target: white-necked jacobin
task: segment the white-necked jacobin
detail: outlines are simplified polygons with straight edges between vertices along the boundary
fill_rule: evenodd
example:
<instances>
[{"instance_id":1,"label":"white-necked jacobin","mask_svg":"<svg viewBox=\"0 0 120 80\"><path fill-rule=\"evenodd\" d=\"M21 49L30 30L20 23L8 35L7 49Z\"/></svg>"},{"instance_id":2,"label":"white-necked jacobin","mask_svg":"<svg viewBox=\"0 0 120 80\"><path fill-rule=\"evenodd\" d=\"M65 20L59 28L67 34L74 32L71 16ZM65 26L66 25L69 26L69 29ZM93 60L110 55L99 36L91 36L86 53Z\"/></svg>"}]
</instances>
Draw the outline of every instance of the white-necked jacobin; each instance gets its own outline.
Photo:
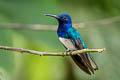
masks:
<instances>
[{"instance_id":1,"label":"white-necked jacobin","mask_svg":"<svg viewBox=\"0 0 120 80\"><path fill-rule=\"evenodd\" d=\"M72 51L76 50L87 49L87 47L84 42L81 36L77 30L72 27L72 21L71 17L67 14L55 15L50 14L46 14L46 16L50 16L56 18L58 20L59 24L57 31L57 32L59 39L66 49L66 51ZM98 67L93 58L90 54L91 53L84 53L77 55L73 55L71 56L75 63L85 72L90 75L91 75L92 72L94 75L94 71L99 69L98 68Z\"/></svg>"}]
</instances>

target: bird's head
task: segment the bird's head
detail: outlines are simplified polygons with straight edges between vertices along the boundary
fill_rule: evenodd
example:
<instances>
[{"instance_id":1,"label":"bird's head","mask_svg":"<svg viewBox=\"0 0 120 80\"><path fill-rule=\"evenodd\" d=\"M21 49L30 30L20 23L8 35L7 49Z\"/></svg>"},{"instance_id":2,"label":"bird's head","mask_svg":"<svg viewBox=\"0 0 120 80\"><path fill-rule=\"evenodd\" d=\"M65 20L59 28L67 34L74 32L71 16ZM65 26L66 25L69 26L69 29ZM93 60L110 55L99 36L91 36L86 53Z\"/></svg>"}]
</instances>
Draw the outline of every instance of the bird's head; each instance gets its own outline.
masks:
<instances>
[{"instance_id":1,"label":"bird's head","mask_svg":"<svg viewBox=\"0 0 120 80\"><path fill-rule=\"evenodd\" d=\"M45 14L46 16L50 16L55 18L60 22L58 23L68 24L72 24L72 21L70 15L66 14L56 15L49 14Z\"/></svg>"}]
</instances>

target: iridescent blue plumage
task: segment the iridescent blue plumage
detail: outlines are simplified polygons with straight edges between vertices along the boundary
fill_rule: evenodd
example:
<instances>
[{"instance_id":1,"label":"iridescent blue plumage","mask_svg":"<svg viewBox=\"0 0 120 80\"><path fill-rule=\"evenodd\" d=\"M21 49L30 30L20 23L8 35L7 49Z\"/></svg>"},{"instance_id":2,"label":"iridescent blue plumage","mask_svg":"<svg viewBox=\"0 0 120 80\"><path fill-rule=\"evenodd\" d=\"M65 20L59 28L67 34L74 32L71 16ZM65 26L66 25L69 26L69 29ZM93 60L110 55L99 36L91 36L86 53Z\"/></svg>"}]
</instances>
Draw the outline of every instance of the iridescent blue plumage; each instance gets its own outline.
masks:
<instances>
[{"instance_id":1,"label":"iridescent blue plumage","mask_svg":"<svg viewBox=\"0 0 120 80\"><path fill-rule=\"evenodd\" d=\"M67 14L57 15L59 16L47 14L47 16L51 16L56 18L59 22L59 24L57 32L59 38L61 42L67 50L68 51L78 50L83 49L87 49L87 47L84 42L81 36L78 31L73 28L72 26L72 22L71 17ZM91 72L94 73L94 71L98 69L98 67L95 62L92 56L88 53L83 53L83 54L71 56L72 58L79 67L84 71L90 75L91 75Z\"/></svg>"}]
</instances>

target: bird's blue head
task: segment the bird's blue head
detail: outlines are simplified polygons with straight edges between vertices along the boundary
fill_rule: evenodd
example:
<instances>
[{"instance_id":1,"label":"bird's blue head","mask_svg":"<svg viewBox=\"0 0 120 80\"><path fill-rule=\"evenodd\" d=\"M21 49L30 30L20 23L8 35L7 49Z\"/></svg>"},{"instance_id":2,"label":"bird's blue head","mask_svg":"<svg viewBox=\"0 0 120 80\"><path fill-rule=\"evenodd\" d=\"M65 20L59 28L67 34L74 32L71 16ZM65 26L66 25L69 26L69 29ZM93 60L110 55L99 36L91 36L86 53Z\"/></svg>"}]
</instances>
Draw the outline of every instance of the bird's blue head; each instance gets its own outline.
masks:
<instances>
[{"instance_id":1,"label":"bird's blue head","mask_svg":"<svg viewBox=\"0 0 120 80\"><path fill-rule=\"evenodd\" d=\"M46 16L50 16L56 18L58 21L60 25L61 23L64 24L72 24L72 21L70 15L66 14L56 15L49 14L45 14Z\"/></svg>"}]
</instances>

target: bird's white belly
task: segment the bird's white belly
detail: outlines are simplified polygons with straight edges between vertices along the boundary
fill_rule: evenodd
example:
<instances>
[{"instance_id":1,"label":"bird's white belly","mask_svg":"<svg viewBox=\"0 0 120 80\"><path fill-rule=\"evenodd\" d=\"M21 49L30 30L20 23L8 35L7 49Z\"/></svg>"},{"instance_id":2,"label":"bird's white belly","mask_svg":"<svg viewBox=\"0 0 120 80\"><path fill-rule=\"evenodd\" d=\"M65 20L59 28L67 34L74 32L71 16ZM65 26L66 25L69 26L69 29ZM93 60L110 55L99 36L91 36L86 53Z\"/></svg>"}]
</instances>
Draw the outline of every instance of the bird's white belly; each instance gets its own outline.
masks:
<instances>
[{"instance_id":1,"label":"bird's white belly","mask_svg":"<svg viewBox=\"0 0 120 80\"><path fill-rule=\"evenodd\" d=\"M70 39L60 38L59 39L64 45L68 50L76 50L76 49L71 40Z\"/></svg>"}]
</instances>

